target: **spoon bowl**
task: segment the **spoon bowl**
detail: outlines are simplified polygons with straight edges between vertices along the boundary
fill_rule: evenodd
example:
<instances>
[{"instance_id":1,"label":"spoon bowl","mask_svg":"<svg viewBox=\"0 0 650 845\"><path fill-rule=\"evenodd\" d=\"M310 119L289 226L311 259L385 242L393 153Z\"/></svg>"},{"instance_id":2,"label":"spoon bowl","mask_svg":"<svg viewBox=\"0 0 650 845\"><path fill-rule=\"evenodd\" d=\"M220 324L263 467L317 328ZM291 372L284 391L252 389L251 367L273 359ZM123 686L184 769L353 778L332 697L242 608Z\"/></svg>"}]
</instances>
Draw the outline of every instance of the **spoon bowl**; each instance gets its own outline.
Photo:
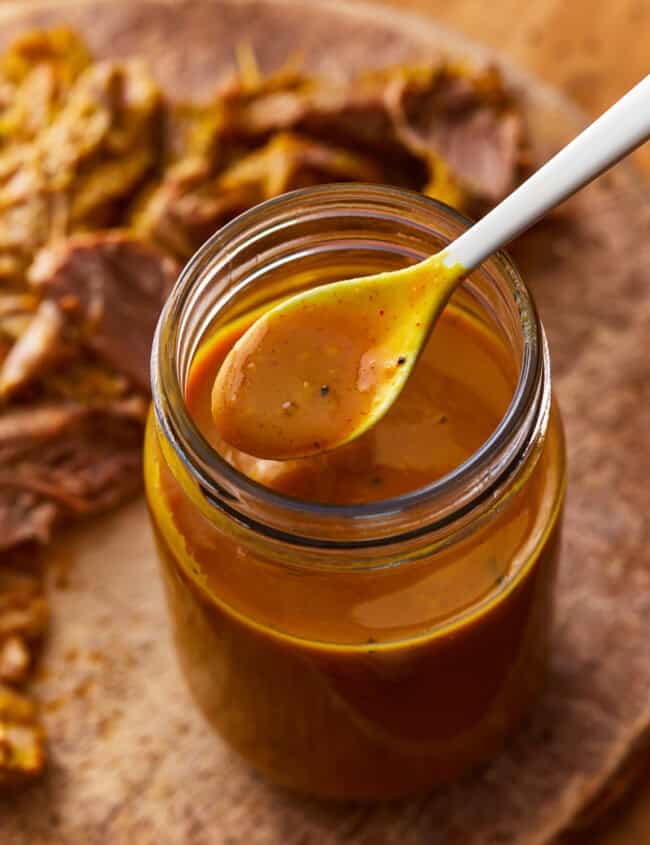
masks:
<instances>
[{"instance_id":1,"label":"spoon bowl","mask_svg":"<svg viewBox=\"0 0 650 845\"><path fill-rule=\"evenodd\" d=\"M446 267L443 252L418 264L395 271L323 285L298 294L267 311L234 345L216 377L212 395L212 415L221 437L235 447L259 458L285 459L308 456L340 447L373 426L388 410L405 385L429 332L463 274L461 266Z\"/></svg>"}]
</instances>

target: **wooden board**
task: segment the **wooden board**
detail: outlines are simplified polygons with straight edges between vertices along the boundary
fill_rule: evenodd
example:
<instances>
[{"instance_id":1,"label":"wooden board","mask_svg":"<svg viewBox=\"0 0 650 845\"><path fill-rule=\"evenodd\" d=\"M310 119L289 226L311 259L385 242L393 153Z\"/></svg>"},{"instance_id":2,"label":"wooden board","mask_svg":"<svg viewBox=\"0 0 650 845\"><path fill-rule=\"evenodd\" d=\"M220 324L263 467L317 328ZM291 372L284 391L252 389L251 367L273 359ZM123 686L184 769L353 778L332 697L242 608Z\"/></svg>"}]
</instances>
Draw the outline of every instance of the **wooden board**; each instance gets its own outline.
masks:
<instances>
[{"instance_id":1,"label":"wooden board","mask_svg":"<svg viewBox=\"0 0 650 845\"><path fill-rule=\"evenodd\" d=\"M338 807L300 800L267 786L212 735L192 705L176 670L144 507L141 501L76 533L65 545L65 572L55 565L52 580L53 631L39 684L51 737L52 765L43 783L0 804L1 845L104 845L325 845L344 842L358 845L474 845L493 843L548 845L585 823L628 781L648 747L650 716L650 662L643 641L650 639L650 528L645 512L649 484L650 376L647 347L650 324L649 244L650 203L631 169L622 167L576 199L564 213L527 240L516 253L540 305L552 346L556 387L567 423L571 471L553 663L548 691L527 726L495 763L458 784L415 801L370 808ZM54 4L0 10L0 41L5 42L24 27L64 20L80 27L99 56L142 55L150 59L165 88L181 94L208 92L220 70L230 65L235 42L250 38L267 67L279 63L295 45L303 48L311 66L332 73L449 52L482 57L482 51L424 21L376 10L363 4L209 0L205 2ZM580 118L568 104L532 79L513 74L528 98L530 120L541 157L571 135ZM574 766L576 747L589 750L590 770ZM524 782L539 798L533 805L519 803ZM585 728L599 721L597 737ZM548 774L562 771L562 782Z\"/></svg>"}]
</instances>

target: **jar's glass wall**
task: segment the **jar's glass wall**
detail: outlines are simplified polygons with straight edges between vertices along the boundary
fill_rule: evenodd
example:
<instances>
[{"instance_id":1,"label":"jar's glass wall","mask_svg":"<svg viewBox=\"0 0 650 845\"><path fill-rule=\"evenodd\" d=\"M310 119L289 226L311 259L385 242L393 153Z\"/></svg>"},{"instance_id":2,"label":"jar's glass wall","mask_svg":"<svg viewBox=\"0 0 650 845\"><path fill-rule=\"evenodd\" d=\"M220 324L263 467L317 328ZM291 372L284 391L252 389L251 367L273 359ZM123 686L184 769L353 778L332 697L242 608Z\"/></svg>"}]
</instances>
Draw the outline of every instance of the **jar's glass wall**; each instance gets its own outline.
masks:
<instances>
[{"instance_id":1,"label":"jar's glass wall","mask_svg":"<svg viewBox=\"0 0 650 845\"><path fill-rule=\"evenodd\" d=\"M416 531L431 532L430 517L433 512L439 522L448 522L487 491L513 461L520 461L519 451L532 447L550 397L544 337L529 294L507 257L496 255L470 277L453 299L478 320L488 323L510 349L514 380L519 379L512 403L490 440L467 463L431 489L415 491L397 501L344 509L324 509L305 501L297 506L267 490L261 490L226 464L205 441L187 411L183 399L192 360L205 333L294 291L341 277L358 267L360 272L411 263L427 256L463 231L463 219L429 199L390 188L330 186L299 192L264 204L227 226L207 244L187 267L163 314L154 346L153 387L158 420L181 460L191 456L192 473L217 503L225 503L242 520L256 521L297 541L298 535L318 541L338 540L342 523L349 542L355 532L393 538Z\"/></svg>"}]
</instances>

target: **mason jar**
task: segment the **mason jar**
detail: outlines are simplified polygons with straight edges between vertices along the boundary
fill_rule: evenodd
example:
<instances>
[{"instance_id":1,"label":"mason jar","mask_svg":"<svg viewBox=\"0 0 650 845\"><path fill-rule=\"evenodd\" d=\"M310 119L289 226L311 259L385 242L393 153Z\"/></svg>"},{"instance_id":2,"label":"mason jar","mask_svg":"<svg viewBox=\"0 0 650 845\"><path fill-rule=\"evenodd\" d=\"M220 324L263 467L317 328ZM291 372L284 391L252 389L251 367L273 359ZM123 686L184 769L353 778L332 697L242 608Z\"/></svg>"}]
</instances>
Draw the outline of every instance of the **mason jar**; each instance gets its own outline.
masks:
<instances>
[{"instance_id":1,"label":"mason jar","mask_svg":"<svg viewBox=\"0 0 650 845\"><path fill-rule=\"evenodd\" d=\"M395 268L422 260L459 235L469 223L448 207L414 193L378 186L332 185L300 190L257 206L216 233L185 267L161 315L152 356L153 403L145 444L146 489L179 660L194 698L211 725L239 754L276 784L324 797L366 800L399 797L456 777L494 755L540 695L547 661L566 474L562 422L552 393L547 342L531 295L509 257L499 252L466 279L450 303L495 340L512 375L512 397L492 433L463 462L429 484L395 497L345 505L302 500L251 480L213 448L187 408L186 391L193 362L210 333L299 290L347 276ZM473 366L472 378L480 383L480 367Z\"/></svg>"}]
</instances>

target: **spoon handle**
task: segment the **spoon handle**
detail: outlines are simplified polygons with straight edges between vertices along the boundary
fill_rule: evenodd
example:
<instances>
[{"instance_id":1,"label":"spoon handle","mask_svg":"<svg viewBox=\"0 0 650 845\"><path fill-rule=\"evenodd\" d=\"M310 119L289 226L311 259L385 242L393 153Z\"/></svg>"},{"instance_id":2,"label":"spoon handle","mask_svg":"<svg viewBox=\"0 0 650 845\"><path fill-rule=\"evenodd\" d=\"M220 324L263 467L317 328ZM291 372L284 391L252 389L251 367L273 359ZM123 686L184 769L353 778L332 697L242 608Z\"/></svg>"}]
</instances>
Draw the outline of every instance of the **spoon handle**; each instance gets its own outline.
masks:
<instances>
[{"instance_id":1,"label":"spoon handle","mask_svg":"<svg viewBox=\"0 0 650 845\"><path fill-rule=\"evenodd\" d=\"M447 267L469 272L489 256L528 228L549 210L560 203L614 164L650 137L650 75L648 75L503 201L446 249L440 256Z\"/></svg>"}]
</instances>

